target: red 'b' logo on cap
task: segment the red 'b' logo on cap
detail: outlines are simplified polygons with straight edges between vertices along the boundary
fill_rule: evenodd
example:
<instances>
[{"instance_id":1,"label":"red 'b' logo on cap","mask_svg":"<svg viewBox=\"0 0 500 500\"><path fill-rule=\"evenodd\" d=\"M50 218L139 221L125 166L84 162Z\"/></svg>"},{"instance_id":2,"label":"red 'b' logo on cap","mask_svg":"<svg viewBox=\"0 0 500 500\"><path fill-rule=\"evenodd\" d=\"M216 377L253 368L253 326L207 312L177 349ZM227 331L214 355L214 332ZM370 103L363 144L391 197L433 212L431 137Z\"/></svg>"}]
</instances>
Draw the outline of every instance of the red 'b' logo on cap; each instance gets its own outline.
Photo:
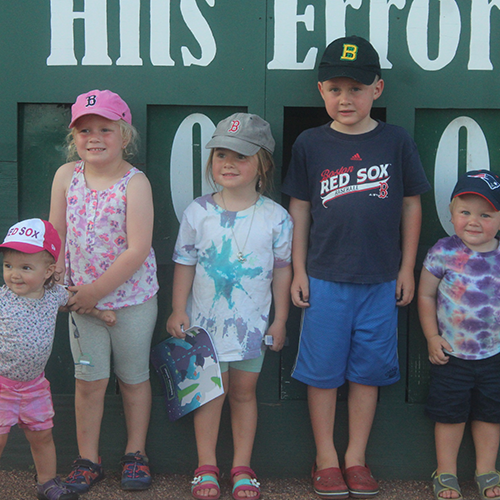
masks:
<instances>
[{"instance_id":1,"label":"red 'b' logo on cap","mask_svg":"<svg viewBox=\"0 0 500 500\"><path fill-rule=\"evenodd\" d=\"M239 130L240 126L240 121L238 120L233 120L231 124L231 126L228 130L228 132L236 133Z\"/></svg>"}]
</instances>

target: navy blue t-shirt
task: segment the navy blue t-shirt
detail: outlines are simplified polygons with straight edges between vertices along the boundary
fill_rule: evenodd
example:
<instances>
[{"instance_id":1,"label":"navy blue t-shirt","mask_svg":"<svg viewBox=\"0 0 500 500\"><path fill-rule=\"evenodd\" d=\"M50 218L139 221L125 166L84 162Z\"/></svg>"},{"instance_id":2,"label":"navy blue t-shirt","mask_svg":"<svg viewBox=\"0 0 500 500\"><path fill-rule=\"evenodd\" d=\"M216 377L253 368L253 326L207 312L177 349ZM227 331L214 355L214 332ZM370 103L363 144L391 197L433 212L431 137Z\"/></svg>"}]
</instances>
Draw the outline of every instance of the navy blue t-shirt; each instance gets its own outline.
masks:
<instances>
[{"instance_id":1,"label":"navy blue t-shirt","mask_svg":"<svg viewBox=\"0 0 500 500\"><path fill-rule=\"evenodd\" d=\"M430 187L425 175L415 143L404 128L379 122L376 128L368 133L356 135L343 134L332 129L329 124L304 131L297 139L293 147L291 163L281 191L288 195L311 203L311 223L307 264L307 271L310 276L321 280L356 283L378 283L390 281L397 278L401 259L400 238L400 227L403 197L419 195L427 191Z\"/></svg>"}]
</instances>

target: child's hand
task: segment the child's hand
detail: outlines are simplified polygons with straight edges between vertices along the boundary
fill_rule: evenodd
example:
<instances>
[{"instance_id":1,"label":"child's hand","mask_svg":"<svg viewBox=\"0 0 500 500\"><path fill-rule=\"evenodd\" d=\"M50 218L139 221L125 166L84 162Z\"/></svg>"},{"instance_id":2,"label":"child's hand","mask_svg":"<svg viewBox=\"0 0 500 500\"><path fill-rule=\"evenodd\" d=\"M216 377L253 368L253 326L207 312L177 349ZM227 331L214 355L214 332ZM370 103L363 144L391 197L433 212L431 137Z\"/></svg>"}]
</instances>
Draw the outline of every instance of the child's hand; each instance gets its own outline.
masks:
<instances>
[{"instance_id":1,"label":"child's hand","mask_svg":"<svg viewBox=\"0 0 500 500\"><path fill-rule=\"evenodd\" d=\"M167 332L174 337L179 338L186 338L185 330L189 329L190 323L189 318L185 311L179 313L175 311L170 315L167 321L166 328Z\"/></svg>"},{"instance_id":2,"label":"child's hand","mask_svg":"<svg viewBox=\"0 0 500 500\"><path fill-rule=\"evenodd\" d=\"M116 313L112 310L102 310L101 312L100 310L97 317L101 319L107 326L111 327L116 325L117 320Z\"/></svg>"},{"instance_id":3,"label":"child's hand","mask_svg":"<svg viewBox=\"0 0 500 500\"><path fill-rule=\"evenodd\" d=\"M278 321L274 321L268 329L267 334L273 337L273 345L268 347L273 351L277 351L276 352L280 351L283 347L285 342L286 334L286 326L284 322Z\"/></svg>"},{"instance_id":4,"label":"child's hand","mask_svg":"<svg viewBox=\"0 0 500 500\"><path fill-rule=\"evenodd\" d=\"M396 285L396 300L397 306L402 307L408 305L412 300L414 296L415 290L415 282L413 269L406 270L400 269L397 280Z\"/></svg>"},{"instance_id":5,"label":"child's hand","mask_svg":"<svg viewBox=\"0 0 500 500\"><path fill-rule=\"evenodd\" d=\"M87 285L71 286L67 289L75 294L68 300L67 305L71 311L77 312L79 314L90 314L97 303L101 298L95 295L95 290L92 284Z\"/></svg>"},{"instance_id":6,"label":"child's hand","mask_svg":"<svg viewBox=\"0 0 500 500\"><path fill-rule=\"evenodd\" d=\"M306 273L302 274L295 274L292 282L291 289L291 296L293 304L297 307L302 308L306 308L310 306L309 301L309 281Z\"/></svg>"},{"instance_id":7,"label":"child's hand","mask_svg":"<svg viewBox=\"0 0 500 500\"><path fill-rule=\"evenodd\" d=\"M443 365L449 362L449 356L442 350L444 349L449 352L453 352L453 350L449 343L440 335L436 335L427 340L428 344L429 360L434 364L439 365Z\"/></svg>"}]
</instances>

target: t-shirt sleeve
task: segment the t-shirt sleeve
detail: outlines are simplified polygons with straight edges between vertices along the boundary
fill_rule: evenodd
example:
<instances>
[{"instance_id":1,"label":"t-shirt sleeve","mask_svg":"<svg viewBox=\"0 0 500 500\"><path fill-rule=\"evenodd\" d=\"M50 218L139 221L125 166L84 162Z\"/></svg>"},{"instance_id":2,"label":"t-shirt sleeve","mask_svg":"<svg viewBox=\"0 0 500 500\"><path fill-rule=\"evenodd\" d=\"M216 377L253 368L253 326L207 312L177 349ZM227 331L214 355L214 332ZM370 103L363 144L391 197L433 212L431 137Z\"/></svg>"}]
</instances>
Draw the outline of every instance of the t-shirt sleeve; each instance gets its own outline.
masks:
<instances>
[{"instance_id":1,"label":"t-shirt sleeve","mask_svg":"<svg viewBox=\"0 0 500 500\"><path fill-rule=\"evenodd\" d=\"M59 307L65 306L66 305L68 301L70 296L70 292L64 286L57 284L53 287L54 292L56 295L57 302Z\"/></svg>"},{"instance_id":2,"label":"t-shirt sleeve","mask_svg":"<svg viewBox=\"0 0 500 500\"><path fill-rule=\"evenodd\" d=\"M426 177L416 144L405 130L406 139L405 142L403 162L403 171L404 197L420 195L428 191L431 187Z\"/></svg>"},{"instance_id":3,"label":"t-shirt sleeve","mask_svg":"<svg viewBox=\"0 0 500 500\"><path fill-rule=\"evenodd\" d=\"M196 238L196 232L193 226L193 222L190 216L189 207L184 213L181 222L178 235L176 242L172 259L174 262L185 265L196 265L198 259L197 256L197 252L195 244Z\"/></svg>"},{"instance_id":4,"label":"t-shirt sleeve","mask_svg":"<svg viewBox=\"0 0 500 500\"><path fill-rule=\"evenodd\" d=\"M274 263L274 267L285 267L291 264L291 249L293 230L293 223L291 217L288 212L280 207L281 208L280 212L282 215L273 229L273 243Z\"/></svg>"},{"instance_id":5,"label":"t-shirt sleeve","mask_svg":"<svg viewBox=\"0 0 500 500\"><path fill-rule=\"evenodd\" d=\"M423 266L433 275L440 280L444 277L445 271L444 263L442 257L442 253L440 250L441 246L438 243L431 248L428 252L424 261Z\"/></svg>"}]
</instances>

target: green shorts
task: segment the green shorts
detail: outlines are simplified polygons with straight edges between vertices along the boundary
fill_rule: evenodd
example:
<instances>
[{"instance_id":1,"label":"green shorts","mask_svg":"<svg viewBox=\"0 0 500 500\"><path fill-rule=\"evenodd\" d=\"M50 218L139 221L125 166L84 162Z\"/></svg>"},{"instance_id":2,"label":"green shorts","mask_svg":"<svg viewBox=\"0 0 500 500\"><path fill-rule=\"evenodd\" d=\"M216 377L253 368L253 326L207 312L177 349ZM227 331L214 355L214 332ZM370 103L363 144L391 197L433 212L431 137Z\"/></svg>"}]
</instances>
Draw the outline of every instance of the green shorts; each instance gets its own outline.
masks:
<instances>
[{"instance_id":1,"label":"green shorts","mask_svg":"<svg viewBox=\"0 0 500 500\"><path fill-rule=\"evenodd\" d=\"M264 358L265 353L262 353L259 357L247 360L243 360L230 362L220 362L221 373L225 373L231 368L243 371L255 373L260 373L263 364Z\"/></svg>"}]
</instances>

